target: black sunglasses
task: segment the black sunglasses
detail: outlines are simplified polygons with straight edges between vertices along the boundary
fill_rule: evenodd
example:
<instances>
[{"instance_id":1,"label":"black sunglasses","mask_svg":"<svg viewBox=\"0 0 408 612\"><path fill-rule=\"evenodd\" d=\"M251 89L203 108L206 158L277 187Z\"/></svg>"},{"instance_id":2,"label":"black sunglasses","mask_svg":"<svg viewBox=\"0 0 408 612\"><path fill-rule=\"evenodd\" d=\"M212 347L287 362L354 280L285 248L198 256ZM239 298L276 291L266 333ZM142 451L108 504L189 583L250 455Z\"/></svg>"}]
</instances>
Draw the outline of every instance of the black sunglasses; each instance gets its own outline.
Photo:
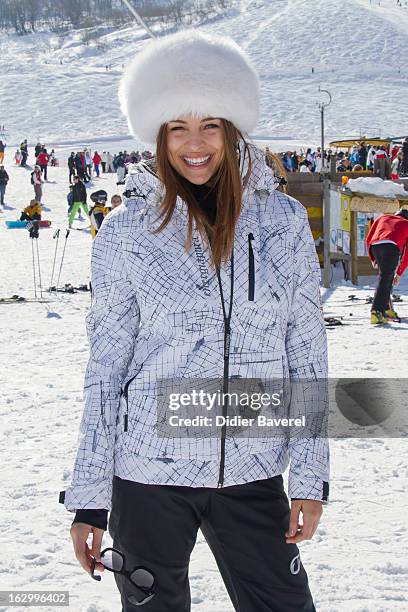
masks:
<instances>
[{"instance_id":1,"label":"black sunglasses","mask_svg":"<svg viewBox=\"0 0 408 612\"><path fill-rule=\"evenodd\" d=\"M141 606L150 601L155 595L153 588L155 581L153 573L148 569L142 566L137 566L131 571L125 570L125 556L118 550L111 548L106 548L101 553L100 563L109 571L125 576L140 593L140 595L126 595L129 602L136 606ZM97 561L94 557L91 566L91 576L94 580L101 581L101 576L94 574Z\"/></svg>"}]
</instances>

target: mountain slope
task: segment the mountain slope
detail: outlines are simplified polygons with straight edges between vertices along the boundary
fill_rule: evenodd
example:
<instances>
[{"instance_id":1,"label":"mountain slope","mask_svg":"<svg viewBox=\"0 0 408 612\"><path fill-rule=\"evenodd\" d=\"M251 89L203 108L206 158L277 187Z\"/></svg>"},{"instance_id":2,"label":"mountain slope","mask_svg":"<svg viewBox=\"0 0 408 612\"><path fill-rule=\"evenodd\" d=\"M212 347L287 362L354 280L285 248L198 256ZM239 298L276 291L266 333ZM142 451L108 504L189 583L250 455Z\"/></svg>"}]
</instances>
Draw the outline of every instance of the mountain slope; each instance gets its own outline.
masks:
<instances>
[{"instance_id":1,"label":"mountain slope","mask_svg":"<svg viewBox=\"0 0 408 612\"><path fill-rule=\"evenodd\" d=\"M329 139L362 132L396 135L405 132L405 100L408 94L404 67L408 61L406 38L408 31L408 7L396 7L394 0L382 0L380 8L377 0L313 0L242 0L221 17L202 26L203 30L231 36L247 50L261 76L261 119L257 132L277 136L289 136L319 142L318 85L332 92L333 101L326 114L326 133ZM18 142L24 137L56 142L65 139L127 133L127 125L120 113L117 97L117 88L123 64L147 42L147 35L134 24L115 32L107 28L99 28L94 40L87 46L82 42L90 30L73 33L60 38L53 34L40 33L22 37L13 36L3 37L0 49L0 71L2 75L0 124L5 124L9 142ZM113 69L106 71L105 64L111 64Z\"/></svg>"}]
</instances>

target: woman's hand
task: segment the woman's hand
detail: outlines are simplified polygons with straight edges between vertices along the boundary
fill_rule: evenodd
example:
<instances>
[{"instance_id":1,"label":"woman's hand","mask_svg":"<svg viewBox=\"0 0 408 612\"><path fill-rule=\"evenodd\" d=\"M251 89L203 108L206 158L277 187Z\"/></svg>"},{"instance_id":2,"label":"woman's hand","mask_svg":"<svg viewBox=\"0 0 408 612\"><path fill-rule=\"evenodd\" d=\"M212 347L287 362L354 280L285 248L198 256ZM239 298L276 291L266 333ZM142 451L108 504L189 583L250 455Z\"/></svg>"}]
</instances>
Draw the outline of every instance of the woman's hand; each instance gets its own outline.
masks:
<instances>
[{"instance_id":1,"label":"woman's hand","mask_svg":"<svg viewBox=\"0 0 408 612\"><path fill-rule=\"evenodd\" d=\"M98 561L100 560L101 546L104 530L87 524L78 522L73 524L70 531L73 543L75 555L77 559L85 570L90 574L93 557ZM88 546L87 541L89 534L92 534L92 544L91 548ZM103 571L104 567L101 563L97 563L95 568L99 571Z\"/></svg>"},{"instance_id":2,"label":"woman's hand","mask_svg":"<svg viewBox=\"0 0 408 612\"><path fill-rule=\"evenodd\" d=\"M370 262L372 263L372 267L375 269L378 269L378 263L375 261Z\"/></svg>"},{"instance_id":3,"label":"woman's hand","mask_svg":"<svg viewBox=\"0 0 408 612\"><path fill-rule=\"evenodd\" d=\"M285 535L286 537L286 542L290 544L296 544L304 540L307 540L312 538L316 530L323 512L323 505L321 501L315 500L291 500L291 511L289 528ZM299 524L299 518L300 512L302 512L303 518L303 524Z\"/></svg>"},{"instance_id":4,"label":"woman's hand","mask_svg":"<svg viewBox=\"0 0 408 612\"><path fill-rule=\"evenodd\" d=\"M400 280L401 277L399 275L395 274L393 281L393 285L396 286L399 284Z\"/></svg>"}]
</instances>

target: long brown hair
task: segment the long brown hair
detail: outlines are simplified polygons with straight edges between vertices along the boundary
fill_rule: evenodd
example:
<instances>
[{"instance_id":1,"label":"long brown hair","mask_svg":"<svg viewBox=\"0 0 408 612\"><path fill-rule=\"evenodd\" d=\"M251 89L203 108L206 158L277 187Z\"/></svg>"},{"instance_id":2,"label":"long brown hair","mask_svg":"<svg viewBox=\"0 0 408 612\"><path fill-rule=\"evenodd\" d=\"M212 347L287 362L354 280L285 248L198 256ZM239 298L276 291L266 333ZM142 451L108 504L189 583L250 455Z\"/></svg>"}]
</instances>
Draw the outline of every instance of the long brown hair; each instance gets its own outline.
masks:
<instances>
[{"instance_id":1,"label":"long brown hair","mask_svg":"<svg viewBox=\"0 0 408 612\"><path fill-rule=\"evenodd\" d=\"M221 164L214 176L208 182L217 193L217 211L214 226L210 225L206 216L190 191L186 182L180 179L180 176L170 164L167 151L167 123L161 126L157 137L156 148L156 171L165 188L164 196L159 209L159 218L162 222L155 232L159 232L165 228L169 222L175 208L177 195L187 204L188 212L188 231L185 245L186 249L190 249L192 242L193 218L203 239L211 241L212 262L215 267L219 267L221 263L228 260L232 253L236 223L241 212L243 188L239 165L238 143L241 138L245 142L239 130L228 120L221 119L224 138L224 150ZM251 171L251 161L249 156L248 171L245 178L245 185Z\"/></svg>"}]
</instances>

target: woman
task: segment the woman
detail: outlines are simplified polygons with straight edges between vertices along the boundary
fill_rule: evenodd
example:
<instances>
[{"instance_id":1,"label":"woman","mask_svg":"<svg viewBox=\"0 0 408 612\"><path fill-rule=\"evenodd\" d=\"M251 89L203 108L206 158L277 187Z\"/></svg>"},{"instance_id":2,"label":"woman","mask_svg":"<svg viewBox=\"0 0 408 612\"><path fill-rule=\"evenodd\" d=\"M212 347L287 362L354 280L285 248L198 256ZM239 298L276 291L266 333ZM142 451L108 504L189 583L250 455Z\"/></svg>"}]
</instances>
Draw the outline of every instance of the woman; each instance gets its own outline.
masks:
<instances>
[{"instance_id":1,"label":"woman","mask_svg":"<svg viewBox=\"0 0 408 612\"><path fill-rule=\"evenodd\" d=\"M41 167L39 165L35 165L32 173L31 174L31 181L34 187L34 191L35 199L37 202L41 203L43 193L42 190L43 180L41 171Z\"/></svg>"},{"instance_id":2,"label":"woman","mask_svg":"<svg viewBox=\"0 0 408 612\"><path fill-rule=\"evenodd\" d=\"M246 142L243 135L256 127L258 112L258 79L242 50L228 39L187 32L151 42L128 67L121 85L120 98L131 128L142 142L156 142L156 157L138 165L138 172L127 176L127 201L107 216L94 242L92 265L93 306L87 320L91 350L86 377L82 436L71 486L60 496L68 510L77 511L71 531L76 556L84 570L102 569L101 542L110 509L109 527L114 547L124 555L127 571L142 565L155 576L154 596L144 609L173 612L190 611L189 560L199 527L211 548L236 611L315 610L296 543L312 537L328 495L328 448L324 438L278 437L265 431L229 428L225 422L231 411L224 396L217 406L224 423L208 434L206 427L171 423L182 411L166 403L168 390L180 387L189 392L213 388L227 393L237 382L286 386L288 378L327 376L326 340L319 294L320 272L305 209L298 202L275 190L278 183L265 162L265 154ZM137 585L115 573L125 612L136 610ZM289 483L290 509L281 478L290 460ZM210 415L208 404L198 406L199 416ZM85 543L92 533L92 548ZM195 414L190 403L185 412Z\"/></svg>"}]
</instances>

